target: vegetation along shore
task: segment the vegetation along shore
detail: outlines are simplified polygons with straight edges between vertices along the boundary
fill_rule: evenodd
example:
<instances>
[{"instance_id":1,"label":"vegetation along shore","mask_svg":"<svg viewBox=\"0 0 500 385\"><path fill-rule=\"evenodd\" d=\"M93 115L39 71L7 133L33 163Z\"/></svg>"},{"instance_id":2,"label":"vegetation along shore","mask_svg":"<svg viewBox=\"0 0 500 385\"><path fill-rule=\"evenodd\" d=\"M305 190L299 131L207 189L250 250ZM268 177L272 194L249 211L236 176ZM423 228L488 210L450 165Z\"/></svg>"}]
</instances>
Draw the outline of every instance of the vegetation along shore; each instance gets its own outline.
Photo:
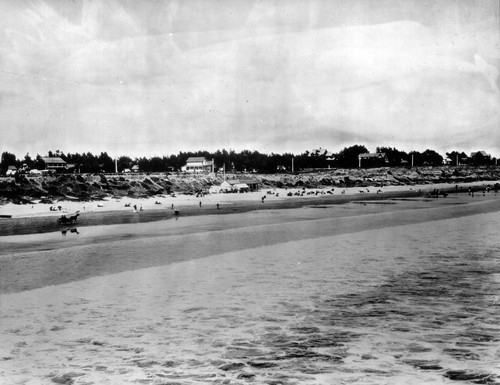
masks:
<instances>
[{"instance_id":1,"label":"vegetation along shore","mask_svg":"<svg viewBox=\"0 0 500 385\"><path fill-rule=\"evenodd\" d=\"M483 181L493 181L500 180L500 168L465 166L461 167L441 166L443 167L393 168L351 169L333 169L309 172L269 174L224 173L204 173L196 174L168 173L94 174L59 174L43 176L32 176L22 175L0 178L0 205L11 202L16 204L55 203L60 200L91 201L109 198L143 198L174 194L196 194L200 192L207 192L227 180L251 178L259 182L259 189L264 190L278 188L298 189L303 188L334 188L363 187L404 186L436 184L441 183L456 184Z\"/></svg>"}]
</instances>

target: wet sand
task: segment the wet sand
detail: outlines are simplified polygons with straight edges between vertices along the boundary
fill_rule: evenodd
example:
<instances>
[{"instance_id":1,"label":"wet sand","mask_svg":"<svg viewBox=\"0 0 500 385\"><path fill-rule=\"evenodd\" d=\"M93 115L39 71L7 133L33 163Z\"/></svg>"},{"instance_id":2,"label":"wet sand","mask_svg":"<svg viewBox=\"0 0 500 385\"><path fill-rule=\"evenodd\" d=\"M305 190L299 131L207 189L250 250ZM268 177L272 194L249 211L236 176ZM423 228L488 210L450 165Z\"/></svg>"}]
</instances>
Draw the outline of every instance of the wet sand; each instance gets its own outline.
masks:
<instances>
[{"instance_id":1,"label":"wet sand","mask_svg":"<svg viewBox=\"0 0 500 385\"><path fill-rule=\"evenodd\" d=\"M81 212L75 225L61 225L56 222L62 213L58 213L50 215L39 214L35 216L30 216L0 219L0 235L14 235L40 233L62 230L69 227L77 227L122 224L138 224L169 219L175 219L174 213L170 206L150 209L137 212L129 210L89 211ZM175 205L175 209L180 211L181 217L209 215L219 215L241 213L259 210L288 209L299 208L310 204L321 205L342 204L358 200L374 200L422 196L422 192L412 191L387 192L382 194L369 194L322 196L273 200L269 197L263 204L260 199L256 200L235 200L227 204L221 205L217 208L216 204L204 204L200 207L196 204L185 202ZM258 197L266 195L261 193Z\"/></svg>"},{"instance_id":2,"label":"wet sand","mask_svg":"<svg viewBox=\"0 0 500 385\"><path fill-rule=\"evenodd\" d=\"M60 231L38 234L16 235L0 237L0 293L16 292L65 283L102 275L201 258L211 255L307 238L358 232L363 230L387 228L435 220L455 218L500 210L500 197L493 193L471 198L465 194L441 199L395 196L377 200L375 196L340 205L331 200L319 199L305 203L296 201L290 203L291 210L283 210L284 205L245 205L235 209L236 213L230 210L223 211L225 215L194 215L200 212L193 206L177 219L166 217L158 221L123 224L124 213L102 213L94 215L95 223L99 223L103 216L117 216L121 224L101 226L77 226L78 232L62 235ZM316 226L318 220L325 220L325 227L315 228L311 236L311 226ZM140 251L145 247L158 249L145 255ZM252 228L251 236L246 232L246 228ZM118 253L113 250L123 250L127 251ZM162 239L155 244L154 239ZM284 225L276 229L277 224ZM29 218L34 220L43 218Z\"/></svg>"}]
</instances>

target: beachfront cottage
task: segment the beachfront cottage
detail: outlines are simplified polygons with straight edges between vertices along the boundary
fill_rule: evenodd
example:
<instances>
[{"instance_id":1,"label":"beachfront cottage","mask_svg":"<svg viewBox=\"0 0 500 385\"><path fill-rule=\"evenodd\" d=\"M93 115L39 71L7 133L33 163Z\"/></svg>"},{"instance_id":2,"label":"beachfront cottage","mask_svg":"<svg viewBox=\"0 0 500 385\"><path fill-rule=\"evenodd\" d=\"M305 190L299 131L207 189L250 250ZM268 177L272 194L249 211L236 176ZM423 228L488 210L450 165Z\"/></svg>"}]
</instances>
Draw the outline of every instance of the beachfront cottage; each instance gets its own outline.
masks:
<instances>
[{"instance_id":1,"label":"beachfront cottage","mask_svg":"<svg viewBox=\"0 0 500 385\"><path fill-rule=\"evenodd\" d=\"M240 178L239 181L239 183L247 185L249 189L249 191L257 191L260 189L261 183L258 179L254 178Z\"/></svg>"},{"instance_id":2,"label":"beachfront cottage","mask_svg":"<svg viewBox=\"0 0 500 385\"><path fill-rule=\"evenodd\" d=\"M67 164L62 158L58 157L43 157L42 160L44 162L45 166L45 170L64 171L67 169Z\"/></svg>"},{"instance_id":3,"label":"beachfront cottage","mask_svg":"<svg viewBox=\"0 0 500 385\"><path fill-rule=\"evenodd\" d=\"M241 192L258 191L260 186L260 181L254 178L243 178L245 179L227 180L221 183L220 188L223 192Z\"/></svg>"},{"instance_id":4,"label":"beachfront cottage","mask_svg":"<svg viewBox=\"0 0 500 385\"><path fill-rule=\"evenodd\" d=\"M228 181L223 181L219 187L219 191L222 192L231 192L233 189L233 185Z\"/></svg>"},{"instance_id":5,"label":"beachfront cottage","mask_svg":"<svg viewBox=\"0 0 500 385\"><path fill-rule=\"evenodd\" d=\"M250 188L247 184L242 183L238 180L231 180L229 181L225 181L221 183L220 188L223 192L247 192L251 189Z\"/></svg>"},{"instance_id":6,"label":"beachfront cottage","mask_svg":"<svg viewBox=\"0 0 500 385\"><path fill-rule=\"evenodd\" d=\"M203 157L189 157L186 162L186 165L181 167L181 171L190 173L207 172L214 172L214 160L208 160Z\"/></svg>"},{"instance_id":7,"label":"beachfront cottage","mask_svg":"<svg viewBox=\"0 0 500 385\"><path fill-rule=\"evenodd\" d=\"M389 162L388 158L386 154L387 153L363 153L365 154L360 154L358 157L359 163L359 167L381 167L388 166Z\"/></svg>"}]
</instances>

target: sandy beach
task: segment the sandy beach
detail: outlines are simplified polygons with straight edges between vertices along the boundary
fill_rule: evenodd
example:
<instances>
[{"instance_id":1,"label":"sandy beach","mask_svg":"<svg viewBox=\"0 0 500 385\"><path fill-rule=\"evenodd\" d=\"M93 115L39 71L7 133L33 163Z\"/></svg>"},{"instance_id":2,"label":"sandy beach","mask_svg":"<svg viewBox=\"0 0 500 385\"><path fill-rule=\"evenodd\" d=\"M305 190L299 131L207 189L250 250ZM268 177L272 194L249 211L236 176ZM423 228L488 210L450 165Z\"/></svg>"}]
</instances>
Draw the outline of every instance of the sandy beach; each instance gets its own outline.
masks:
<instances>
[{"instance_id":1,"label":"sandy beach","mask_svg":"<svg viewBox=\"0 0 500 385\"><path fill-rule=\"evenodd\" d=\"M139 199L135 198L107 199L93 202L61 201L51 204L37 203L24 205L9 203L0 206L0 234L7 235L38 233L61 230L65 227L57 224L57 219L64 215L68 217L79 213L78 226L91 226L124 223L142 223L173 218L173 210L179 210L182 216L235 213L266 209L285 208L295 208L310 204L340 204L356 200L388 199L394 197L407 197L423 195L435 189L454 192L457 185L462 194L470 188L477 190L480 194L487 185L495 185L496 181L463 183L458 185L444 183L408 186L395 186L359 188L290 189L278 188L238 194L209 194L202 197L191 195L162 196Z\"/></svg>"}]
</instances>

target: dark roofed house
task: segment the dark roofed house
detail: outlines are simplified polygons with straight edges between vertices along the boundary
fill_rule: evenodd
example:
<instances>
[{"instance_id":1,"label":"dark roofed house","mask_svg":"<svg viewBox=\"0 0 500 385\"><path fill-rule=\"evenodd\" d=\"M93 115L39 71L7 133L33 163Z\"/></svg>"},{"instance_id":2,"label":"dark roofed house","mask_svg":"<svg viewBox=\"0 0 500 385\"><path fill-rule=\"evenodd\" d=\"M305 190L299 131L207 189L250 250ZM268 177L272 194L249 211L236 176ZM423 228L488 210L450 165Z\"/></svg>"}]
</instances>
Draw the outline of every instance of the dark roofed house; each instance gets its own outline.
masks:
<instances>
[{"instance_id":1,"label":"dark roofed house","mask_svg":"<svg viewBox=\"0 0 500 385\"><path fill-rule=\"evenodd\" d=\"M481 156L485 158L489 158L492 156L484 151L479 151L477 152L473 152L471 153L471 157L477 156Z\"/></svg>"},{"instance_id":2,"label":"dark roofed house","mask_svg":"<svg viewBox=\"0 0 500 385\"><path fill-rule=\"evenodd\" d=\"M386 154L387 153L363 153L358 156L359 162L359 167L380 167L387 166L389 162L388 158Z\"/></svg>"},{"instance_id":3,"label":"dark roofed house","mask_svg":"<svg viewBox=\"0 0 500 385\"><path fill-rule=\"evenodd\" d=\"M487 153L484 151L478 151L476 152L472 152L470 157L473 165L486 165L491 164L492 158L491 160L491 155Z\"/></svg>"},{"instance_id":4,"label":"dark roofed house","mask_svg":"<svg viewBox=\"0 0 500 385\"><path fill-rule=\"evenodd\" d=\"M62 158L58 157L43 157L42 159L45 164L45 169L48 170L66 170L67 168L67 164Z\"/></svg>"},{"instance_id":5,"label":"dark roofed house","mask_svg":"<svg viewBox=\"0 0 500 385\"><path fill-rule=\"evenodd\" d=\"M254 178L240 178L239 181L239 183L248 185L250 191L258 191L260 187L261 183L258 179Z\"/></svg>"}]
</instances>

